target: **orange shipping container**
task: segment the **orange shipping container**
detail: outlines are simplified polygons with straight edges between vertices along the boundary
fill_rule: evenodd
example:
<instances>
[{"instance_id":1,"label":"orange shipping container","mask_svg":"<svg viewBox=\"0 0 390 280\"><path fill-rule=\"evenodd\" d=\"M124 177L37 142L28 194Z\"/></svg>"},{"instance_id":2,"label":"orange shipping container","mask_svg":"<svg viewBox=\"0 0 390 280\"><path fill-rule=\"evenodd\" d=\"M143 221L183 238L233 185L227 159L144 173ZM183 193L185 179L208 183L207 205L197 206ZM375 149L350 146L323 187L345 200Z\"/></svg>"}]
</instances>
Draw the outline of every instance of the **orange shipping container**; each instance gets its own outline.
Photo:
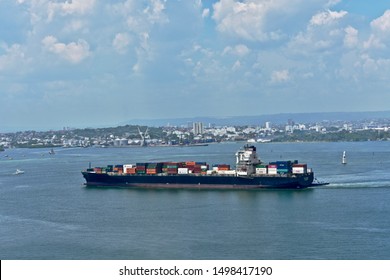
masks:
<instances>
[{"instance_id":1,"label":"orange shipping container","mask_svg":"<svg viewBox=\"0 0 390 280\"><path fill-rule=\"evenodd\" d=\"M126 171L127 174L135 174L136 172L136 168L127 168Z\"/></svg>"},{"instance_id":2,"label":"orange shipping container","mask_svg":"<svg viewBox=\"0 0 390 280\"><path fill-rule=\"evenodd\" d=\"M218 167L218 170L222 171L226 171L231 169L228 167Z\"/></svg>"}]
</instances>

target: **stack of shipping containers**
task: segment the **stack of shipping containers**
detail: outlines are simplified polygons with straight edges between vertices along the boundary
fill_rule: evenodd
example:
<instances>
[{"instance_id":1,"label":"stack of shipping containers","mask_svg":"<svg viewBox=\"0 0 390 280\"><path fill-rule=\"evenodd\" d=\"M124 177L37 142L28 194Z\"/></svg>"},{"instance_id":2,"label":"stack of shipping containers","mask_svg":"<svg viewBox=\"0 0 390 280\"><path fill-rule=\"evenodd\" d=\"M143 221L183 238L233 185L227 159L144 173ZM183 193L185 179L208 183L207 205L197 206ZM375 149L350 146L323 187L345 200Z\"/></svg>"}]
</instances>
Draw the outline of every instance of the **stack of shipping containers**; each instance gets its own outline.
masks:
<instances>
[{"instance_id":1,"label":"stack of shipping containers","mask_svg":"<svg viewBox=\"0 0 390 280\"><path fill-rule=\"evenodd\" d=\"M124 165L123 166L123 170L125 171L122 171L126 174L136 174L136 166L132 164L126 164Z\"/></svg>"},{"instance_id":2,"label":"stack of shipping containers","mask_svg":"<svg viewBox=\"0 0 390 280\"><path fill-rule=\"evenodd\" d=\"M277 173L280 174L284 174L291 173L292 171L292 162L290 161L278 161L276 162L277 168Z\"/></svg>"},{"instance_id":3,"label":"stack of shipping containers","mask_svg":"<svg viewBox=\"0 0 390 280\"><path fill-rule=\"evenodd\" d=\"M177 174L178 172L178 163L174 162L164 162L162 166L162 170L164 173L171 174Z\"/></svg>"},{"instance_id":4,"label":"stack of shipping containers","mask_svg":"<svg viewBox=\"0 0 390 280\"><path fill-rule=\"evenodd\" d=\"M148 164L144 163L136 163L136 174L146 174L146 165Z\"/></svg>"},{"instance_id":5,"label":"stack of shipping containers","mask_svg":"<svg viewBox=\"0 0 390 280\"><path fill-rule=\"evenodd\" d=\"M162 172L162 168L163 164L161 163L148 163L146 166L146 174L157 174Z\"/></svg>"},{"instance_id":6,"label":"stack of shipping containers","mask_svg":"<svg viewBox=\"0 0 390 280\"><path fill-rule=\"evenodd\" d=\"M236 171L231 169L230 165L226 164L212 164L212 170L209 170L209 165L205 162L200 162L189 161L185 162L166 162L144 163L117 165L109 165L106 167L94 167L89 170L99 173L113 172L119 174L141 174L154 175L164 173L172 175L177 174L183 175L188 174L214 174L216 173L222 175L234 175ZM298 161L277 161L275 162L271 162L267 165L262 163L255 166L256 174L261 175L270 174L268 175L287 174L304 174L308 172L307 164L298 164Z\"/></svg>"},{"instance_id":7,"label":"stack of shipping containers","mask_svg":"<svg viewBox=\"0 0 390 280\"><path fill-rule=\"evenodd\" d=\"M123 165L115 165L113 168L113 172L120 174L124 173L123 172Z\"/></svg>"},{"instance_id":8,"label":"stack of shipping containers","mask_svg":"<svg viewBox=\"0 0 390 280\"><path fill-rule=\"evenodd\" d=\"M268 173L268 169L267 165L263 164L257 164L256 167L256 174L266 174Z\"/></svg>"},{"instance_id":9,"label":"stack of shipping containers","mask_svg":"<svg viewBox=\"0 0 390 280\"><path fill-rule=\"evenodd\" d=\"M276 163L272 163L268 164L268 174L271 175L276 175L277 173L277 167Z\"/></svg>"}]
</instances>

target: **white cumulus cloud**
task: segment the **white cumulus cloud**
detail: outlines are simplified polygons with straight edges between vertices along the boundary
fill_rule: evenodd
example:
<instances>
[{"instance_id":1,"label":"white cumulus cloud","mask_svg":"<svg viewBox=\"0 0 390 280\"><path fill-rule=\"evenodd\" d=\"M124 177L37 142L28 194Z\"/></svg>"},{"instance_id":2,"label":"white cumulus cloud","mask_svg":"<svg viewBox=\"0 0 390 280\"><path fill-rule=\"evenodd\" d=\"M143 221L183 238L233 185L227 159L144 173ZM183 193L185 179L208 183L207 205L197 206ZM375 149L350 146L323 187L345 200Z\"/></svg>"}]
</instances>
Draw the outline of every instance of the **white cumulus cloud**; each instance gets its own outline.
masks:
<instances>
[{"instance_id":1,"label":"white cumulus cloud","mask_svg":"<svg viewBox=\"0 0 390 280\"><path fill-rule=\"evenodd\" d=\"M5 54L4 55L0 55L0 71L8 68L11 67L18 65L20 66L20 61L25 59L25 54L23 50L21 45L17 44L14 44L10 46L3 44L4 45L0 45L0 51L2 48L5 52Z\"/></svg>"},{"instance_id":2,"label":"white cumulus cloud","mask_svg":"<svg viewBox=\"0 0 390 280\"><path fill-rule=\"evenodd\" d=\"M82 32L86 33L88 32L87 23L86 21L77 19L75 20L71 20L68 22L66 22L63 30L66 32L71 33L79 31L84 31Z\"/></svg>"},{"instance_id":3,"label":"white cumulus cloud","mask_svg":"<svg viewBox=\"0 0 390 280\"><path fill-rule=\"evenodd\" d=\"M243 44L240 44L233 47L229 46L225 47L224 52L223 50L222 55L231 54L239 56L243 56L247 55L250 51L250 50L247 46Z\"/></svg>"},{"instance_id":4,"label":"white cumulus cloud","mask_svg":"<svg viewBox=\"0 0 390 280\"><path fill-rule=\"evenodd\" d=\"M300 0L243 0L239 1L233 0L220 0L213 4L213 11L212 18L216 23L216 27L219 32L234 38L238 38L247 40L264 42L269 41L280 41L287 38L291 29L295 29L302 23L301 19L297 21L297 16L305 15L305 9L310 10L318 6L331 6L335 4L335 1L315 0L310 1ZM329 11L320 14L313 18L313 23L318 23L344 16L347 12L343 11L339 12L333 12Z\"/></svg>"},{"instance_id":5,"label":"white cumulus cloud","mask_svg":"<svg viewBox=\"0 0 390 280\"><path fill-rule=\"evenodd\" d=\"M271 83L281 83L286 82L291 79L290 75L289 70L285 69L283 70L277 71L273 71L271 75Z\"/></svg>"},{"instance_id":6,"label":"white cumulus cloud","mask_svg":"<svg viewBox=\"0 0 390 280\"><path fill-rule=\"evenodd\" d=\"M155 0L150 0L150 4L146 9L145 7L144 13L148 18L148 19L151 24L158 23L163 23L168 21L168 19L165 15L164 13L165 7L165 2L167 1Z\"/></svg>"},{"instance_id":7,"label":"white cumulus cloud","mask_svg":"<svg viewBox=\"0 0 390 280\"><path fill-rule=\"evenodd\" d=\"M204 10L203 8L202 14L202 18L204 18L208 17L210 13L210 9L206 8Z\"/></svg>"},{"instance_id":8,"label":"white cumulus cloud","mask_svg":"<svg viewBox=\"0 0 390 280\"><path fill-rule=\"evenodd\" d=\"M347 15L349 13L346 11L340 11L340 12L328 10L323 12L318 13L311 18L310 23L312 25L325 25L330 24L337 21Z\"/></svg>"},{"instance_id":9,"label":"white cumulus cloud","mask_svg":"<svg viewBox=\"0 0 390 280\"><path fill-rule=\"evenodd\" d=\"M82 15L92 10L95 4L95 0L69 0L61 3L53 2L49 2L47 8L49 21L53 18L56 12L58 12L63 15L77 14Z\"/></svg>"},{"instance_id":10,"label":"white cumulus cloud","mask_svg":"<svg viewBox=\"0 0 390 280\"><path fill-rule=\"evenodd\" d=\"M114 48L118 53L122 54L126 53L128 47L131 42L131 40L130 36L126 33L117 33L115 37L112 44Z\"/></svg>"},{"instance_id":11,"label":"white cumulus cloud","mask_svg":"<svg viewBox=\"0 0 390 280\"><path fill-rule=\"evenodd\" d=\"M119 16L119 20L123 22L123 26L127 26L120 32L118 32L112 44L116 51L120 53L125 53L131 43L133 45L136 53L137 61L134 65L133 72L139 72L142 68L146 61L151 61L153 56L150 39L153 35L154 28L157 26L163 25L169 22L169 19L166 13L166 0L144 0L140 1L136 0L126 0L126 1L108 5L108 10L114 15Z\"/></svg>"},{"instance_id":12,"label":"white cumulus cloud","mask_svg":"<svg viewBox=\"0 0 390 280\"><path fill-rule=\"evenodd\" d=\"M78 63L90 55L89 47L88 43L84 40L80 39L76 42L72 42L68 44L58 42L58 39L53 36L46 36L42 41L44 49L48 51L58 55L63 58L72 63Z\"/></svg>"},{"instance_id":13,"label":"white cumulus cloud","mask_svg":"<svg viewBox=\"0 0 390 280\"><path fill-rule=\"evenodd\" d=\"M238 60L237 60L232 67L232 70L235 71L239 70L241 67L241 62Z\"/></svg>"},{"instance_id":14,"label":"white cumulus cloud","mask_svg":"<svg viewBox=\"0 0 390 280\"><path fill-rule=\"evenodd\" d=\"M384 32L390 32L390 10L387 10L382 16L376 19L371 22L371 27L374 29Z\"/></svg>"},{"instance_id":15,"label":"white cumulus cloud","mask_svg":"<svg viewBox=\"0 0 390 280\"><path fill-rule=\"evenodd\" d=\"M313 15L308 23L305 31L301 31L294 36L292 38L288 44L290 50L296 53L306 55L312 53L316 53L319 51L323 52L328 50L332 50L334 46L344 44L345 47L351 48L358 43L358 31L351 26L343 27L343 22L339 21L349 13L345 11L336 12L336 11L327 10Z\"/></svg>"},{"instance_id":16,"label":"white cumulus cloud","mask_svg":"<svg viewBox=\"0 0 390 280\"><path fill-rule=\"evenodd\" d=\"M361 59L361 60L357 65L357 66L361 66L366 75L372 76L379 79L388 80L388 74L390 70L390 59L386 59L382 58L376 59L367 54L362 54Z\"/></svg>"},{"instance_id":17,"label":"white cumulus cloud","mask_svg":"<svg viewBox=\"0 0 390 280\"><path fill-rule=\"evenodd\" d=\"M52 21L56 15L66 16L67 15L85 15L90 12L94 9L96 0L72 0L62 1L40 0L16 0L17 3L26 7L25 9L28 13L30 17L30 22L35 25L40 22L44 19L48 22Z\"/></svg>"},{"instance_id":18,"label":"white cumulus cloud","mask_svg":"<svg viewBox=\"0 0 390 280\"><path fill-rule=\"evenodd\" d=\"M344 46L351 48L355 47L358 43L358 30L350 26L348 26L348 27L344 29L345 33L344 42Z\"/></svg>"},{"instance_id":19,"label":"white cumulus cloud","mask_svg":"<svg viewBox=\"0 0 390 280\"><path fill-rule=\"evenodd\" d=\"M364 42L364 48L369 49L385 49L386 47L390 42L389 36L390 34L390 10L386 10L383 15L373 20L370 24L372 31L372 33L368 40Z\"/></svg>"},{"instance_id":20,"label":"white cumulus cloud","mask_svg":"<svg viewBox=\"0 0 390 280\"><path fill-rule=\"evenodd\" d=\"M371 35L368 40L364 41L363 45L364 49L385 49L386 47L386 46L382 41L381 39L376 36L372 34Z\"/></svg>"},{"instance_id":21,"label":"white cumulus cloud","mask_svg":"<svg viewBox=\"0 0 390 280\"><path fill-rule=\"evenodd\" d=\"M265 16L270 8L269 2L265 1L259 1L255 2L251 1L239 2L232 0L221 0L213 5L214 11L212 18L217 22L217 30L220 32L250 40L256 40L263 41L269 39L267 34L264 31Z\"/></svg>"},{"instance_id":22,"label":"white cumulus cloud","mask_svg":"<svg viewBox=\"0 0 390 280\"><path fill-rule=\"evenodd\" d=\"M336 5L342 1L343 0L329 0L327 4L325 5L328 7Z\"/></svg>"}]
</instances>

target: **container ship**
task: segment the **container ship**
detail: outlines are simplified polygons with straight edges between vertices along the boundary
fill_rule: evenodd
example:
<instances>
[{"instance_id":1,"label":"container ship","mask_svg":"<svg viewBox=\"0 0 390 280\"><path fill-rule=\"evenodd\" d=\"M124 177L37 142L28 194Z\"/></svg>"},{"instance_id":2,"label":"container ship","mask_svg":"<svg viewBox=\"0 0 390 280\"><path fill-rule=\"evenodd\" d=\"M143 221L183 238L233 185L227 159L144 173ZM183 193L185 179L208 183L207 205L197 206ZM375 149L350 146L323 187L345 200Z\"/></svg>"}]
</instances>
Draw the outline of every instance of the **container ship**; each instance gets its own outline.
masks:
<instances>
[{"instance_id":1,"label":"container ship","mask_svg":"<svg viewBox=\"0 0 390 280\"><path fill-rule=\"evenodd\" d=\"M255 146L246 145L236 153L236 165L234 170L229 164L216 164L210 165L205 162L196 162L192 161L180 162L161 162L109 165L105 167L99 167L89 168L81 173L86 181L85 185L92 186L131 187L148 188L178 188L213 189L249 189L272 188L287 188L294 189L311 187L328 184L324 183L314 182L314 174L311 168L308 168L307 164L298 163L298 161L280 161L265 163L261 162L257 154Z\"/></svg>"}]
</instances>

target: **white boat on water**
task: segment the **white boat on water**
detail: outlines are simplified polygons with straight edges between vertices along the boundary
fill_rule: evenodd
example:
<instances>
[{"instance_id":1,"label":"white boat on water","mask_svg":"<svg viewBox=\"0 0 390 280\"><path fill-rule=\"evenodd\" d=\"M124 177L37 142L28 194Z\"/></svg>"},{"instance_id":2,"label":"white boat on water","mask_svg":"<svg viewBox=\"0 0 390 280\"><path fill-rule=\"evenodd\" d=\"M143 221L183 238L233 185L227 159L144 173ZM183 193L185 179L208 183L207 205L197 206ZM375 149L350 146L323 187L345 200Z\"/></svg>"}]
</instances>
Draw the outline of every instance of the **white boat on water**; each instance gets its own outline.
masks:
<instances>
[{"instance_id":1,"label":"white boat on water","mask_svg":"<svg viewBox=\"0 0 390 280\"><path fill-rule=\"evenodd\" d=\"M271 142L271 139L266 139L260 138L256 140L258 143L267 143Z\"/></svg>"},{"instance_id":2,"label":"white boat on water","mask_svg":"<svg viewBox=\"0 0 390 280\"><path fill-rule=\"evenodd\" d=\"M15 169L17 170L12 174L14 175L18 175L26 173L25 172L19 169Z\"/></svg>"}]
</instances>

